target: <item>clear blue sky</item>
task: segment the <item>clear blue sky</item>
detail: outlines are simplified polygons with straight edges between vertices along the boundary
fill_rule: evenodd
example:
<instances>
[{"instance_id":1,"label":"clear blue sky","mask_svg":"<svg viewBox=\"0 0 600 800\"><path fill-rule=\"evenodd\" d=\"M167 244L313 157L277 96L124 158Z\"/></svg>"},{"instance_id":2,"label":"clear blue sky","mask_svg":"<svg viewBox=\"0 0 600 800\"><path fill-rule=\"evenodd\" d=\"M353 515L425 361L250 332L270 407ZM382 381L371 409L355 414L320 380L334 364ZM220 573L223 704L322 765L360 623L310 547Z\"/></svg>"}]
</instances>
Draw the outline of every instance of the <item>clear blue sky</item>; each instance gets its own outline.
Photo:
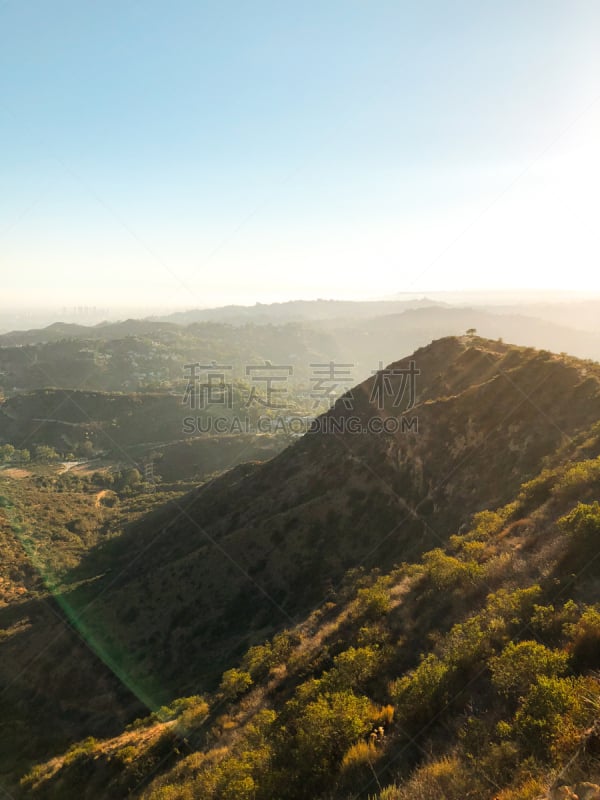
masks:
<instances>
[{"instance_id":1,"label":"clear blue sky","mask_svg":"<svg viewBox=\"0 0 600 800\"><path fill-rule=\"evenodd\" d=\"M34 304L193 305L320 296L373 297L405 290L537 286L599 289L597 218L600 178L600 2L586 2L356 2L205 2L0 0L0 249L3 303Z\"/></svg>"}]
</instances>

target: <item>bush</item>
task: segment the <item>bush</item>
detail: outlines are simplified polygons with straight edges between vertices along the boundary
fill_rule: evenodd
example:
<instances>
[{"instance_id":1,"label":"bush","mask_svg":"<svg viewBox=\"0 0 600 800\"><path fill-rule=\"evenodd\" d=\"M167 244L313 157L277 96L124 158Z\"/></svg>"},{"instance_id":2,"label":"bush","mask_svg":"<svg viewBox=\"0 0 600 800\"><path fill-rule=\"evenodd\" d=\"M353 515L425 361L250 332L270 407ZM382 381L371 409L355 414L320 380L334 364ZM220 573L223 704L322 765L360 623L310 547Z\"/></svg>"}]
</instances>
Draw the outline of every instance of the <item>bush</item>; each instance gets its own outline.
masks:
<instances>
[{"instance_id":1,"label":"bush","mask_svg":"<svg viewBox=\"0 0 600 800\"><path fill-rule=\"evenodd\" d=\"M9 463L12 459L15 453L15 449L13 445L9 444L4 445L0 446L0 463Z\"/></svg>"},{"instance_id":2,"label":"bush","mask_svg":"<svg viewBox=\"0 0 600 800\"><path fill-rule=\"evenodd\" d=\"M578 613L577 605L572 600L568 600L561 608L555 608L552 604L543 606L535 604L533 607L533 611L530 622L530 627L542 640L556 644L562 641L565 627L576 620Z\"/></svg>"},{"instance_id":3,"label":"bush","mask_svg":"<svg viewBox=\"0 0 600 800\"><path fill-rule=\"evenodd\" d=\"M478 615L468 619L464 622L454 625L448 634L443 646L443 658L451 667L469 671L473 666L479 667L492 650L490 630L493 634L493 626L488 623Z\"/></svg>"},{"instance_id":4,"label":"bush","mask_svg":"<svg viewBox=\"0 0 600 800\"><path fill-rule=\"evenodd\" d=\"M395 708L391 705L388 704L381 707L373 720L374 725L379 726L390 726L394 718L395 712Z\"/></svg>"},{"instance_id":5,"label":"bush","mask_svg":"<svg viewBox=\"0 0 600 800\"><path fill-rule=\"evenodd\" d=\"M405 783L398 787L388 787L379 796L379 800L444 800L474 800L483 796L482 788L475 777L470 773L457 757L445 757L419 767Z\"/></svg>"},{"instance_id":6,"label":"bush","mask_svg":"<svg viewBox=\"0 0 600 800\"><path fill-rule=\"evenodd\" d=\"M403 719L413 721L424 721L434 716L445 703L449 669L448 665L443 662L434 654L428 654L412 672L392 682L389 687L389 693L396 707L398 715Z\"/></svg>"},{"instance_id":7,"label":"bush","mask_svg":"<svg viewBox=\"0 0 600 800\"><path fill-rule=\"evenodd\" d=\"M75 744L65 753L64 764L70 764L79 759L84 758L92 753L98 745L98 741L93 737L87 737L87 738Z\"/></svg>"},{"instance_id":8,"label":"bush","mask_svg":"<svg viewBox=\"0 0 600 800\"><path fill-rule=\"evenodd\" d=\"M508 510L504 513L501 511L493 511L485 510L474 515L471 530L462 538L472 541L484 541L500 532L505 524Z\"/></svg>"},{"instance_id":9,"label":"bush","mask_svg":"<svg viewBox=\"0 0 600 800\"><path fill-rule=\"evenodd\" d=\"M37 445L34 449L34 459L42 463L50 463L58 461L60 457L57 451L52 447L44 445Z\"/></svg>"},{"instance_id":10,"label":"bush","mask_svg":"<svg viewBox=\"0 0 600 800\"><path fill-rule=\"evenodd\" d=\"M331 773L351 747L371 729L373 717L378 712L369 699L363 696L356 696L350 691L329 693L318 697L304 706L298 707L293 700L290 710L298 710L299 714L296 723L295 743L291 746L296 752L297 762L307 782L314 778L317 783L323 777Z\"/></svg>"},{"instance_id":11,"label":"bush","mask_svg":"<svg viewBox=\"0 0 600 800\"><path fill-rule=\"evenodd\" d=\"M558 524L560 529L567 538L569 544L566 559L562 566L563 571L570 571L578 572L587 568L597 554L600 543L600 503L596 502L589 504L580 502L571 512L559 519Z\"/></svg>"},{"instance_id":12,"label":"bush","mask_svg":"<svg viewBox=\"0 0 600 800\"><path fill-rule=\"evenodd\" d=\"M550 747L569 717L578 716L582 701L578 691L577 679L545 676L541 675L532 686L528 694L524 697L515 717L514 727L524 749L540 757L548 758L550 754Z\"/></svg>"},{"instance_id":13,"label":"bush","mask_svg":"<svg viewBox=\"0 0 600 800\"><path fill-rule=\"evenodd\" d=\"M115 756L119 760L124 767L132 763L136 758L138 754L137 748L131 745L120 748L116 751Z\"/></svg>"},{"instance_id":14,"label":"bush","mask_svg":"<svg viewBox=\"0 0 600 800\"><path fill-rule=\"evenodd\" d=\"M387 614L390 609L391 605L389 589L384 579L378 579L373 586L359 589L354 605L354 611L356 616L365 618L371 620L376 620Z\"/></svg>"},{"instance_id":15,"label":"bush","mask_svg":"<svg viewBox=\"0 0 600 800\"><path fill-rule=\"evenodd\" d=\"M483 573L483 568L474 561L464 561L446 554L440 547L423 554L424 575L436 590L447 591L459 587L464 590L469 585L475 585Z\"/></svg>"},{"instance_id":16,"label":"bush","mask_svg":"<svg viewBox=\"0 0 600 800\"><path fill-rule=\"evenodd\" d=\"M586 488L591 487L597 487L600 480L600 457L592 460L588 460L577 463L566 470L558 480L552 490L553 495L562 500L573 500L581 497Z\"/></svg>"},{"instance_id":17,"label":"bush","mask_svg":"<svg viewBox=\"0 0 600 800\"><path fill-rule=\"evenodd\" d=\"M203 697L196 695L183 698L178 698L169 705L165 705L145 717L136 719L125 728L129 731L138 730L149 727L155 724L178 720L178 727L183 733L196 728L203 721L209 710L208 704Z\"/></svg>"},{"instance_id":18,"label":"bush","mask_svg":"<svg viewBox=\"0 0 600 800\"><path fill-rule=\"evenodd\" d=\"M541 505L549 499L556 481L558 473L556 470L544 469L538 476L530 481L523 484L517 499L523 509L527 509Z\"/></svg>"},{"instance_id":19,"label":"bush","mask_svg":"<svg viewBox=\"0 0 600 800\"><path fill-rule=\"evenodd\" d=\"M517 643L510 642L499 656L490 659L490 667L492 675L492 683L496 690L505 696L515 698L524 693L536 680L539 676L554 677L564 674L567 668L568 658L567 654L560 651L550 649L534 641L525 641Z\"/></svg>"},{"instance_id":20,"label":"bush","mask_svg":"<svg viewBox=\"0 0 600 800\"><path fill-rule=\"evenodd\" d=\"M332 690L357 689L362 689L376 671L380 660L379 648L375 645L359 648L351 647L335 657L333 668L324 675L322 679L323 685Z\"/></svg>"},{"instance_id":21,"label":"bush","mask_svg":"<svg viewBox=\"0 0 600 800\"><path fill-rule=\"evenodd\" d=\"M13 462L21 464L28 463L31 459L31 455L29 449L22 449L20 450L15 450L12 458Z\"/></svg>"},{"instance_id":22,"label":"bush","mask_svg":"<svg viewBox=\"0 0 600 800\"><path fill-rule=\"evenodd\" d=\"M123 471L121 481L121 488L132 488L137 486L141 483L142 477L140 471L136 468L131 468Z\"/></svg>"},{"instance_id":23,"label":"bush","mask_svg":"<svg viewBox=\"0 0 600 800\"><path fill-rule=\"evenodd\" d=\"M495 593L488 595L487 602L488 613L492 616L499 617L506 625L520 628L530 620L536 601L540 599L542 592L541 587L536 584L530 587L512 591L505 589L500 589Z\"/></svg>"},{"instance_id":24,"label":"bush","mask_svg":"<svg viewBox=\"0 0 600 800\"><path fill-rule=\"evenodd\" d=\"M251 647L247 650L242 662L242 668L249 673L254 680L259 680L265 677L274 666L286 662L294 646L298 644L300 640L298 636L287 631L283 631L273 637L272 641Z\"/></svg>"},{"instance_id":25,"label":"bush","mask_svg":"<svg viewBox=\"0 0 600 800\"><path fill-rule=\"evenodd\" d=\"M195 698L195 702L192 702L184 708L178 716L177 725L178 729L185 735L194 732L204 723L207 718L209 710L208 703L201 698Z\"/></svg>"},{"instance_id":26,"label":"bush","mask_svg":"<svg viewBox=\"0 0 600 800\"><path fill-rule=\"evenodd\" d=\"M252 676L247 672L236 668L232 668L224 673L219 688L227 700L233 700L246 691L253 683Z\"/></svg>"},{"instance_id":27,"label":"bush","mask_svg":"<svg viewBox=\"0 0 600 800\"><path fill-rule=\"evenodd\" d=\"M341 766L343 771L350 771L371 764L376 760L380 753L373 743L362 740L352 745L343 757Z\"/></svg>"},{"instance_id":28,"label":"bush","mask_svg":"<svg viewBox=\"0 0 600 800\"><path fill-rule=\"evenodd\" d=\"M559 521L559 525L564 533L582 543L600 542L600 504L596 501L591 504L580 503L568 514L562 517Z\"/></svg>"},{"instance_id":29,"label":"bush","mask_svg":"<svg viewBox=\"0 0 600 800\"><path fill-rule=\"evenodd\" d=\"M570 647L574 668L580 671L586 669L599 667L600 649L600 609L596 606L587 606L577 622L565 625L564 631L571 640Z\"/></svg>"}]
</instances>

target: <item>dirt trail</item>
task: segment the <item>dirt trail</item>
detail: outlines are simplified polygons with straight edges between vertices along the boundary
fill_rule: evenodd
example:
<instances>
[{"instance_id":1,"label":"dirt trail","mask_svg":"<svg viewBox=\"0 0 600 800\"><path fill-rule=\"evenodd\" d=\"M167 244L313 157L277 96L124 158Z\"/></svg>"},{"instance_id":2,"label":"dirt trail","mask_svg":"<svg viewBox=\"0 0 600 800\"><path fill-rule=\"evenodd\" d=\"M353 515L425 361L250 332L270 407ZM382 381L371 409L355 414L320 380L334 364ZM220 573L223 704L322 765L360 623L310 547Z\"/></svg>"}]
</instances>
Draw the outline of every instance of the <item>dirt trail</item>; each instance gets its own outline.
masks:
<instances>
[{"instance_id":1,"label":"dirt trail","mask_svg":"<svg viewBox=\"0 0 600 800\"><path fill-rule=\"evenodd\" d=\"M16 479L21 479L29 477L33 474L29 471L21 468L6 468L1 471L1 475Z\"/></svg>"}]
</instances>

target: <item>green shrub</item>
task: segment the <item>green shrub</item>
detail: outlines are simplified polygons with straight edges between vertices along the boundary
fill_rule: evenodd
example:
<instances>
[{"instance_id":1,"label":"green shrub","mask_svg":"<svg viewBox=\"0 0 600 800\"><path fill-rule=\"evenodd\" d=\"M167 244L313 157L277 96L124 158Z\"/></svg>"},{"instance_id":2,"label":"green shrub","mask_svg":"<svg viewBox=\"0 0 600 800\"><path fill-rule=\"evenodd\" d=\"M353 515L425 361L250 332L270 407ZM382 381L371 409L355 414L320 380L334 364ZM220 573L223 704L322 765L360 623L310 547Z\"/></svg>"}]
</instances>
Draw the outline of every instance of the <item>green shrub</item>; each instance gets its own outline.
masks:
<instances>
[{"instance_id":1,"label":"green shrub","mask_svg":"<svg viewBox=\"0 0 600 800\"><path fill-rule=\"evenodd\" d=\"M0 446L0 463L9 463L12 459L15 453L15 449L13 445L9 444L5 444Z\"/></svg>"},{"instance_id":2,"label":"green shrub","mask_svg":"<svg viewBox=\"0 0 600 800\"><path fill-rule=\"evenodd\" d=\"M75 744L65 753L64 764L70 764L79 759L84 758L91 754L98 747L98 741L93 737L87 737L87 738Z\"/></svg>"},{"instance_id":3,"label":"green shrub","mask_svg":"<svg viewBox=\"0 0 600 800\"><path fill-rule=\"evenodd\" d=\"M386 579L380 577L372 586L359 589L355 600L353 606L354 615L360 617L373 621L378 619L387 614L391 606L390 594Z\"/></svg>"},{"instance_id":4,"label":"green shrub","mask_svg":"<svg viewBox=\"0 0 600 800\"><path fill-rule=\"evenodd\" d=\"M559 643L563 638L564 628L577 619L578 613L577 605L572 600L568 600L560 609L551 604L542 606L537 604L533 605L533 611L530 621L530 628L544 641L554 643Z\"/></svg>"},{"instance_id":5,"label":"green shrub","mask_svg":"<svg viewBox=\"0 0 600 800\"><path fill-rule=\"evenodd\" d=\"M306 772L306 779L327 775L338 765L349 748L369 731L377 711L369 699L363 696L356 696L351 691L322 694L301 709L296 724L295 746L298 762Z\"/></svg>"},{"instance_id":6,"label":"green shrub","mask_svg":"<svg viewBox=\"0 0 600 800\"><path fill-rule=\"evenodd\" d=\"M201 698L194 698L194 702L190 702L178 713L177 722L178 729L185 735L196 731L206 720L209 710L209 706L207 702Z\"/></svg>"},{"instance_id":7,"label":"green shrub","mask_svg":"<svg viewBox=\"0 0 600 800\"><path fill-rule=\"evenodd\" d=\"M44 445L36 445L34 448L34 459L39 462L44 463L52 463L58 461L60 457L57 451L52 447Z\"/></svg>"},{"instance_id":8,"label":"green shrub","mask_svg":"<svg viewBox=\"0 0 600 800\"><path fill-rule=\"evenodd\" d=\"M591 668L598 668L600 664L600 608L596 606L588 606L584 610L578 620L574 623L567 623L564 627L565 634L569 637L573 663L574 668L580 671Z\"/></svg>"},{"instance_id":9,"label":"green shrub","mask_svg":"<svg viewBox=\"0 0 600 800\"><path fill-rule=\"evenodd\" d=\"M487 597L487 611L490 617L499 617L506 625L521 628L530 620L536 602L542 596L542 589L538 584L529 587L512 591L507 589L500 589Z\"/></svg>"},{"instance_id":10,"label":"green shrub","mask_svg":"<svg viewBox=\"0 0 600 800\"><path fill-rule=\"evenodd\" d=\"M506 522L507 516L512 509L508 507L499 511L493 511L485 510L478 513L473 516L472 525L471 529L463 538L470 541L484 541L497 534L501 531Z\"/></svg>"},{"instance_id":11,"label":"green shrub","mask_svg":"<svg viewBox=\"0 0 600 800\"><path fill-rule=\"evenodd\" d=\"M247 672L236 668L232 668L223 674L219 689L227 699L232 700L245 692L253 683L251 675Z\"/></svg>"},{"instance_id":12,"label":"green shrub","mask_svg":"<svg viewBox=\"0 0 600 800\"><path fill-rule=\"evenodd\" d=\"M550 755L550 746L566 722L566 718L577 714L581 709L582 700L578 691L577 679L541 675L532 685L528 693L523 699L515 716L514 727L524 748L535 755L546 758Z\"/></svg>"},{"instance_id":13,"label":"green shrub","mask_svg":"<svg viewBox=\"0 0 600 800\"><path fill-rule=\"evenodd\" d=\"M553 488L556 482L559 470L544 469L538 476L530 481L523 484L517 498L519 503L523 509L528 509L542 504L550 498Z\"/></svg>"},{"instance_id":14,"label":"green shrub","mask_svg":"<svg viewBox=\"0 0 600 800\"><path fill-rule=\"evenodd\" d=\"M553 495L562 500L573 500L581 497L587 487L597 487L600 481L600 458L595 459L579 462L565 470L565 472L558 479L552 490Z\"/></svg>"},{"instance_id":15,"label":"green shrub","mask_svg":"<svg viewBox=\"0 0 600 800\"><path fill-rule=\"evenodd\" d=\"M475 665L478 669L484 660L492 652L492 643L490 635L490 629L493 634L493 626L489 626L484 616L476 615L454 626L447 635L443 645L443 655L444 661L454 668L469 669Z\"/></svg>"},{"instance_id":16,"label":"green shrub","mask_svg":"<svg viewBox=\"0 0 600 800\"><path fill-rule=\"evenodd\" d=\"M579 502L576 507L558 521L559 528L565 536L568 544L567 551L562 566L563 572L579 572L586 569L593 561L597 554L600 546L600 505L597 501L591 504Z\"/></svg>"},{"instance_id":17,"label":"green shrub","mask_svg":"<svg viewBox=\"0 0 600 800\"><path fill-rule=\"evenodd\" d=\"M438 760L420 766L407 781L398 787L387 787L379 796L378 800L442 800L475 800L483 796L482 787L474 776L457 757L444 757Z\"/></svg>"},{"instance_id":18,"label":"green shrub","mask_svg":"<svg viewBox=\"0 0 600 800\"><path fill-rule=\"evenodd\" d=\"M483 573L482 567L474 561L464 561L446 554L441 548L437 548L424 554L423 559L424 575L435 589L441 591L447 591L459 587L463 590L469 585L475 585Z\"/></svg>"},{"instance_id":19,"label":"green shrub","mask_svg":"<svg viewBox=\"0 0 600 800\"><path fill-rule=\"evenodd\" d=\"M298 636L287 631L275 635L271 641L260 645L256 645L248 649L242 661L242 668L249 673L254 680L259 680L265 677L274 666L286 662L292 650L301 641Z\"/></svg>"},{"instance_id":20,"label":"green shrub","mask_svg":"<svg viewBox=\"0 0 600 800\"><path fill-rule=\"evenodd\" d=\"M343 771L351 771L362 768L366 765L370 765L378 758L381 753L373 743L361 740L350 747L343 757L341 767Z\"/></svg>"},{"instance_id":21,"label":"green shrub","mask_svg":"<svg viewBox=\"0 0 600 800\"><path fill-rule=\"evenodd\" d=\"M449 667L434 654L428 654L413 671L392 682L389 687L389 692L400 718L409 721L416 721L427 720L436 714L446 701Z\"/></svg>"},{"instance_id":22,"label":"green shrub","mask_svg":"<svg viewBox=\"0 0 600 800\"><path fill-rule=\"evenodd\" d=\"M323 676L322 683L328 690L341 690L362 689L376 671L380 661L380 653L377 645L358 648L351 647L334 658L334 667Z\"/></svg>"},{"instance_id":23,"label":"green shrub","mask_svg":"<svg viewBox=\"0 0 600 800\"><path fill-rule=\"evenodd\" d=\"M121 748L115 752L115 756L120 763L125 766L130 764L134 761L137 756L138 752L136 747L130 745Z\"/></svg>"},{"instance_id":24,"label":"green shrub","mask_svg":"<svg viewBox=\"0 0 600 800\"><path fill-rule=\"evenodd\" d=\"M145 724L157 722L167 722L175 719L187 711L191 711L198 708L205 708L204 714L208 711L208 705L202 696L195 695L187 697L178 698L169 705L164 705L145 719L137 720L132 724L132 728L145 726Z\"/></svg>"},{"instance_id":25,"label":"green shrub","mask_svg":"<svg viewBox=\"0 0 600 800\"><path fill-rule=\"evenodd\" d=\"M496 690L505 696L515 698L525 692L536 680L539 676L554 677L564 674L567 668L568 658L567 654L556 650L552 650L535 641L524 641L518 643L510 642L500 654L490 660L490 666L492 677L492 683Z\"/></svg>"}]
</instances>

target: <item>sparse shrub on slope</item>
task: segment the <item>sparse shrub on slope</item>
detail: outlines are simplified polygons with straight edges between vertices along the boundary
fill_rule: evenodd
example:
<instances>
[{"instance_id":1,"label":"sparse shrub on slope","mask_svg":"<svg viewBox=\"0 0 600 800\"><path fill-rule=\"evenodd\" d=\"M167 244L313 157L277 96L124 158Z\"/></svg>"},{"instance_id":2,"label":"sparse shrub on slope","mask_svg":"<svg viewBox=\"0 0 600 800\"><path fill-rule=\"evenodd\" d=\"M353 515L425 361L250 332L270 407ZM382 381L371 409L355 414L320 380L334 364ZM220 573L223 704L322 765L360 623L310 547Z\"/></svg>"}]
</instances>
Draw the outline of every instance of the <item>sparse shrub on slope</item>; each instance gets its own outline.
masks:
<instances>
[{"instance_id":1,"label":"sparse shrub on slope","mask_svg":"<svg viewBox=\"0 0 600 800\"><path fill-rule=\"evenodd\" d=\"M387 783L376 800L537 799L549 784L548 777L576 762L579 776L591 768L593 733L600 707L600 685L595 671L600 668L600 611L593 598L597 588L594 577L574 584L560 559L591 559L600 539L600 503L580 503L573 508L573 486L589 486L596 473L595 463L549 473L523 488L520 502L476 515L471 529L451 538L448 547L428 551L417 564L403 565L384 575L356 570L328 604L298 626L248 650L238 665L224 672L219 690L207 701L197 697L167 705L167 724L180 733L208 720L206 737L189 738L197 752L179 756L178 767L161 775L140 795L146 800L201 798L211 800L346 800L350 797L365 800ZM130 770L136 761L132 750L122 753L123 769ZM489 566L503 558L491 588Z\"/></svg>"},{"instance_id":2,"label":"sparse shrub on slope","mask_svg":"<svg viewBox=\"0 0 600 800\"><path fill-rule=\"evenodd\" d=\"M569 622L565 624L564 631L570 641L569 646L573 667L580 672L587 669L598 669L600 658L600 606L586 606L576 622Z\"/></svg>"},{"instance_id":3,"label":"sparse shrub on slope","mask_svg":"<svg viewBox=\"0 0 600 800\"><path fill-rule=\"evenodd\" d=\"M510 642L500 655L493 657L490 661L490 667L492 675L492 684L496 690L507 697L517 698L529 689L539 676L554 677L562 675L566 672L568 663L568 655L563 652L550 649L535 641L523 641L518 643Z\"/></svg>"},{"instance_id":4,"label":"sparse shrub on slope","mask_svg":"<svg viewBox=\"0 0 600 800\"><path fill-rule=\"evenodd\" d=\"M219 688L224 697L229 700L233 700L242 694L252 685L253 681L251 676L248 672L236 668L232 668L223 674Z\"/></svg>"},{"instance_id":5,"label":"sparse shrub on slope","mask_svg":"<svg viewBox=\"0 0 600 800\"><path fill-rule=\"evenodd\" d=\"M386 788L377 796L377 800L441 800L470 800L480 800L482 787L473 777L465 764L455 757L445 757L436 761L432 761L418 768L408 780L400 786L391 786Z\"/></svg>"},{"instance_id":6,"label":"sparse shrub on slope","mask_svg":"<svg viewBox=\"0 0 600 800\"><path fill-rule=\"evenodd\" d=\"M514 719L514 729L525 751L542 758L570 755L579 742L582 731L594 721L600 695L600 688L596 681L584 678L544 676L540 675L522 699ZM586 697L595 699L594 703L586 702Z\"/></svg>"}]
</instances>

